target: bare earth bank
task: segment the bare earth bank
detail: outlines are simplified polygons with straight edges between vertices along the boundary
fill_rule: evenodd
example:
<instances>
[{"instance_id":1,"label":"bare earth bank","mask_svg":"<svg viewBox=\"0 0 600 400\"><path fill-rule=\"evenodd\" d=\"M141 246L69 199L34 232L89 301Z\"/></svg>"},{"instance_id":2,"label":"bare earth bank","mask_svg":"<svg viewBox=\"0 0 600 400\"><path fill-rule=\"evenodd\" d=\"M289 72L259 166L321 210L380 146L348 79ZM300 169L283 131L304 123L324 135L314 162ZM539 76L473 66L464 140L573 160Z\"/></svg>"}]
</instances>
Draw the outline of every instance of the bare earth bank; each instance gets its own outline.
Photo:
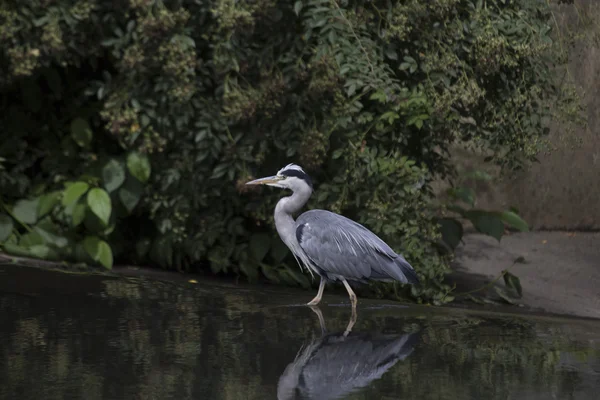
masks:
<instances>
[{"instance_id":1,"label":"bare earth bank","mask_svg":"<svg viewBox=\"0 0 600 400\"><path fill-rule=\"evenodd\" d=\"M529 308L539 309L551 313L585 317L600 318L600 233L566 232L530 232L512 234L502 238L501 243L490 237L479 234L469 234L464 237L464 243L458 247L454 267L456 272L450 277L457 283L457 292L471 290L491 281L512 265L517 258L524 257L524 263L517 263L509 271L519 277L523 290L523 297L517 301ZM503 286L504 282L501 278L495 285Z\"/></svg>"}]
</instances>

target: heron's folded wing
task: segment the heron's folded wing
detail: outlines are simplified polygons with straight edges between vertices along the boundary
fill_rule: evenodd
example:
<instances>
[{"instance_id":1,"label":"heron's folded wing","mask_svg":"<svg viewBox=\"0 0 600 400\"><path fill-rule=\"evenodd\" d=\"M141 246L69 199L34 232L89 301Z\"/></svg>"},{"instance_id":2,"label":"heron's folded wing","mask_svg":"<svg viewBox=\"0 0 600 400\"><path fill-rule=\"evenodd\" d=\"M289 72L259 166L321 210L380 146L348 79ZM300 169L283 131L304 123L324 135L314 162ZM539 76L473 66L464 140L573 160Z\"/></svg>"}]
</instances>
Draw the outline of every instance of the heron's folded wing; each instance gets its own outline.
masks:
<instances>
[{"instance_id":1,"label":"heron's folded wing","mask_svg":"<svg viewBox=\"0 0 600 400\"><path fill-rule=\"evenodd\" d=\"M365 227L343 216L324 210L312 210L302 214L297 220L296 236L301 247L315 264L327 273L343 276L347 278L363 279L371 276L381 278L386 277L390 268L394 268L394 259L398 256L386 243Z\"/></svg>"}]
</instances>

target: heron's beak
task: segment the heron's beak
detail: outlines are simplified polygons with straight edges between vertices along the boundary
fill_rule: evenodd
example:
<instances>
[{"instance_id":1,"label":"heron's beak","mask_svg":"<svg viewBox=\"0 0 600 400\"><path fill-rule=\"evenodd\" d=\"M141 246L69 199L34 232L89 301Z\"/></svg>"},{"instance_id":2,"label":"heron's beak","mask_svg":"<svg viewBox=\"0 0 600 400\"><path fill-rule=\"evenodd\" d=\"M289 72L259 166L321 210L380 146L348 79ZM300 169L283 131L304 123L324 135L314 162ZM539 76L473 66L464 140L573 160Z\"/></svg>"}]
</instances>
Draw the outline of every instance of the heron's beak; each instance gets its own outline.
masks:
<instances>
[{"instance_id":1,"label":"heron's beak","mask_svg":"<svg viewBox=\"0 0 600 400\"><path fill-rule=\"evenodd\" d=\"M283 177L277 176L269 176L271 177L267 177L261 178L247 182L246 185L266 185L276 183L284 179Z\"/></svg>"}]
</instances>

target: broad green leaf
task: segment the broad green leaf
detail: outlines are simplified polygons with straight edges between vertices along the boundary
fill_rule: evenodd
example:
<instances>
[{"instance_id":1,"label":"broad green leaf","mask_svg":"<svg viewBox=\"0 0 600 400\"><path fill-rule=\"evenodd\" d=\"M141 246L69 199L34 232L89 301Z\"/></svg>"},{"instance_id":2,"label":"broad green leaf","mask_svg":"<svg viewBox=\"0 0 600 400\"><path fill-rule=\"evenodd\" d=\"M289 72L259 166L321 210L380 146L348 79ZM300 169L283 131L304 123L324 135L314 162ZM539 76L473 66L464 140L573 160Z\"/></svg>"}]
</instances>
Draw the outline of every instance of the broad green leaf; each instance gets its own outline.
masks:
<instances>
[{"instance_id":1,"label":"broad green leaf","mask_svg":"<svg viewBox=\"0 0 600 400\"><path fill-rule=\"evenodd\" d=\"M473 189L466 187L455 187L448 190L450 195L461 200L470 206L474 206L475 200L475 193Z\"/></svg>"},{"instance_id":2,"label":"broad green leaf","mask_svg":"<svg viewBox=\"0 0 600 400\"><path fill-rule=\"evenodd\" d=\"M515 213L511 211L505 211L501 213L501 218L503 222L521 231L525 232L529 231L528 224Z\"/></svg>"},{"instance_id":3,"label":"broad green leaf","mask_svg":"<svg viewBox=\"0 0 600 400\"><path fill-rule=\"evenodd\" d=\"M118 160L112 159L106 163L102 170L102 175L104 182L104 186L109 193L114 191L120 187L124 183L126 175L124 166Z\"/></svg>"},{"instance_id":4,"label":"broad green leaf","mask_svg":"<svg viewBox=\"0 0 600 400\"><path fill-rule=\"evenodd\" d=\"M507 271L506 272L502 271L504 272L503 278L506 286L514 290L521 298L522 294L522 287L520 283L520 279L516 276Z\"/></svg>"},{"instance_id":5,"label":"broad green leaf","mask_svg":"<svg viewBox=\"0 0 600 400\"><path fill-rule=\"evenodd\" d=\"M250 251L253 257L258 261L262 261L269 249L271 245L271 241L269 235L264 233L258 233L251 236L249 246Z\"/></svg>"},{"instance_id":6,"label":"broad green leaf","mask_svg":"<svg viewBox=\"0 0 600 400\"><path fill-rule=\"evenodd\" d=\"M465 178L484 181L490 181L494 178L490 175L486 172L481 170L474 170L465 174Z\"/></svg>"},{"instance_id":7,"label":"broad green leaf","mask_svg":"<svg viewBox=\"0 0 600 400\"><path fill-rule=\"evenodd\" d=\"M87 203L92 212L106 225L108 225L110 217L112 210L112 205L111 200L108 194L105 190L98 188L94 188L88 193L87 198Z\"/></svg>"},{"instance_id":8,"label":"broad green leaf","mask_svg":"<svg viewBox=\"0 0 600 400\"><path fill-rule=\"evenodd\" d=\"M150 162L147 155L136 152L131 152L127 157L127 166L130 174L143 183L147 182L151 174L151 167Z\"/></svg>"},{"instance_id":9,"label":"broad green leaf","mask_svg":"<svg viewBox=\"0 0 600 400\"><path fill-rule=\"evenodd\" d=\"M279 277L275 271L274 271L273 267L267 264L261 263L260 266L261 266L261 270L263 274L269 281L277 284L281 282L280 281Z\"/></svg>"},{"instance_id":10,"label":"broad green leaf","mask_svg":"<svg viewBox=\"0 0 600 400\"><path fill-rule=\"evenodd\" d=\"M502 221L496 213L478 210L472 210L465 213L466 218L468 218L473 224L476 229L480 232L495 238L500 241L502 236L504 232L504 225Z\"/></svg>"},{"instance_id":11,"label":"broad green leaf","mask_svg":"<svg viewBox=\"0 0 600 400\"><path fill-rule=\"evenodd\" d=\"M3 214L0 214L0 242L4 242L7 238L8 239L12 232L13 226L13 222L11 218L7 215Z\"/></svg>"},{"instance_id":12,"label":"broad green leaf","mask_svg":"<svg viewBox=\"0 0 600 400\"><path fill-rule=\"evenodd\" d=\"M26 248L28 248L35 245L41 245L47 243L42 235L36 231L32 231L22 236L19 241L19 246Z\"/></svg>"},{"instance_id":13,"label":"broad green leaf","mask_svg":"<svg viewBox=\"0 0 600 400\"><path fill-rule=\"evenodd\" d=\"M37 210L37 213L40 218L50 213L59 202L60 198L60 192L52 192L43 195L40 197Z\"/></svg>"},{"instance_id":14,"label":"broad green leaf","mask_svg":"<svg viewBox=\"0 0 600 400\"><path fill-rule=\"evenodd\" d=\"M37 210L39 201L39 197L34 199L26 199L17 201L13 209L13 213L16 218L20 221L27 224L35 224L38 219Z\"/></svg>"},{"instance_id":15,"label":"broad green leaf","mask_svg":"<svg viewBox=\"0 0 600 400\"><path fill-rule=\"evenodd\" d=\"M281 268L276 270L279 277L279 280L288 285L293 286L297 285L297 283L293 276L289 273L287 268Z\"/></svg>"},{"instance_id":16,"label":"broad green leaf","mask_svg":"<svg viewBox=\"0 0 600 400\"><path fill-rule=\"evenodd\" d=\"M356 85L357 84L353 83L351 84L350 84L347 90L347 94L348 96L352 96L356 91Z\"/></svg>"},{"instance_id":17,"label":"broad green leaf","mask_svg":"<svg viewBox=\"0 0 600 400\"><path fill-rule=\"evenodd\" d=\"M505 301L510 304L511 304L515 305L519 303L509 295L509 294L504 288L500 287L495 287L495 290L498 295Z\"/></svg>"},{"instance_id":18,"label":"broad green leaf","mask_svg":"<svg viewBox=\"0 0 600 400\"><path fill-rule=\"evenodd\" d=\"M46 260L50 260L54 261L60 259L58 252L54 249L46 245L42 244L32 246L28 249L31 255L38 258Z\"/></svg>"},{"instance_id":19,"label":"broad green leaf","mask_svg":"<svg viewBox=\"0 0 600 400\"><path fill-rule=\"evenodd\" d=\"M86 208L83 224L88 233L92 233L102 235L104 235L109 226L103 221L94 213L91 210L88 205Z\"/></svg>"},{"instance_id":20,"label":"broad green leaf","mask_svg":"<svg viewBox=\"0 0 600 400\"><path fill-rule=\"evenodd\" d=\"M28 248L25 248L21 246L11 243L4 243L3 245L3 249L6 253L17 256L30 257L32 257L32 255Z\"/></svg>"},{"instance_id":21,"label":"broad green leaf","mask_svg":"<svg viewBox=\"0 0 600 400\"><path fill-rule=\"evenodd\" d=\"M84 220L86 215L87 205L85 202L77 202L73 208L71 215L71 223L72 227L76 227L80 225Z\"/></svg>"},{"instance_id":22,"label":"broad green leaf","mask_svg":"<svg viewBox=\"0 0 600 400\"><path fill-rule=\"evenodd\" d=\"M393 60L397 60L398 58L397 52L393 48L389 47L388 46L385 50L386 56L391 59Z\"/></svg>"},{"instance_id":23,"label":"broad green leaf","mask_svg":"<svg viewBox=\"0 0 600 400\"><path fill-rule=\"evenodd\" d=\"M111 269L113 265L113 256L112 251L109 244L95 236L87 236L83 242L83 246L85 250L94 261L98 262L106 268Z\"/></svg>"},{"instance_id":24,"label":"broad green leaf","mask_svg":"<svg viewBox=\"0 0 600 400\"><path fill-rule=\"evenodd\" d=\"M344 149L338 149L334 151L332 155L332 159L337 159L344 154Z\"/></svg>"},{"instance_id":25,"label":"broad green leaf","mask_svg":"<svg viewBox=\"0 0 600 400\"><path fill-rule=\"evenodd\" d=\"M294 11L296 15L299 15L303 7L303 5L302 1L299 0L294 3Z\"/></svg>"},{"instance_id":26,"label":"broad green leaf","mask_svg":"<svg viewBox=\"0 0 600 400\"><path fill-rule=\"evenodd\" d=\"M90 127L87 121L81 118L77 118L72 121L71 126L71 135L74 141L81 147L87 147L90 145L92 138L92 132Z\"/></svg>"},{"instance_id":27,"label":"broad green leaf","mask_svg":"<svg viewBox=\"0 0 600 400\"><path fill-rule=\"evenodd\" d=\"M118 196L121 202L130 214L139 202L144 191L144 187L137 179L133 179L129 178L125 183L118 191Z\"/></svg>"},{"instance_id":28,"label":"broad green leaf","mask_svg":"<svg viewBox=\"0 0 600 400\"><path fill-rule=\"evenodd\" d=\"M375 91L369 98L371 100L377 100L381 102L381 103L385 103L387 101L387 97L386 93L382 90L377 90L379 91Z\"/></svg>"},{"instance_id":29,"label":"broad green leaf","mask_svg":"<svg viewBox=\"0 0 600 400\"><path fill-rule=\"evenodd\" d=\"M82 195L86 193L89 188L88 184L84 182L79 181L69 184L63 192L62 202L63 206L67 207L71 205L79 199Z\"/></svg>"},{"instance_id":30,"label":"broad green leaf","mask_svg":"<svg viewBox=\"0 0 600 400\"><path fill-rule=\"evenodd\" d=\"M306 289L310 288L310 283L307 277L307 276L296 270L294 270L288 267L286 267L286 272L302 287Z\"/></svg>"},{"instance_id":31,"label":"broad green leaf","mask_svg":"<svg viewBox=\"0 0 600 400\"><path fill-rule=\"evenodd\" d=\"M442 298L443 305L444 304L451 303L456 298L453 296L447 295Z\"/></svg>"},{"instance_id":32,"label":"broad green leaf","mask_svg":"<svg viewBox=\"0 0 600 400\"><path fill-rule=\"evenodd\" d=\"M68 245L68 239L65 238L56 234L56 227L53 227L51 224L47 225L41 223L34 227L34 232L38 233L43 239L44 239L45 243L49 243L55 245L56 247L63 248Z\"/></svg>"},{"instance_id":33,"label":"broad green leaf","mask_svg":"<svg viewBox=\"0 0 600 400\"><path fill-rule=\"evenodd\" d=\"M443 218L438 221L440 228L440 233L441 231L443 241L454 250L458 246L463 236L463 227L461 223L457 220L452 218Z\"/></svg>"},{"instance_id":34,"label":"broad green leaf","mask_svg":"<svg viewBox=\"0 0 600 400\"><path fill-rule=\"evenodd\" d=\"M22 245L16 245L11 243L7 243L2 246L6 252L13 255L27 257L38 258L42 259L55 261L61 258L59 254L56 250L49 246L44 244L36 244L29 247L25 247Z\"/></svg>"},{"instance_id":35,"label":"broad green leaf","mask_svg":"<svg viewBox=\"0 0 600 400\"><path fill-rule=\"evenodd\" d=\"M247 278L249 283L254 283L258 281L258 265L251 263L247 261L240 261L239 264L240 269L244 274Z\"/></svg>"},{"instance_id":36,"label":"broad green leaf","mask_svg":"<svg viewBox=\"0 0 600 400\"><path fill-rule=\"evenodd\" d=\"M488 297L480 297L480 300L486 304L496 305L501 305L504 304L500 302L492 299Z\"/></svg>"},{"instance_id":37,"label":"broad green leaf","mask_svg":"<svg viewBox=\"0 0 600 400\"><path fill-rule=\"evenodd\" d=\"M485 302L481 300L481 299L470 294L469 294L465 297L468 299L472 301L477 304L484 305L485 303Z\"/></svg>"},{"instance_id":38,"label":"broad green leaf","mask_svg":"<svg viewBox=\"0 0 600 400\"><path fill-rule=\"evenodd\" d=\"M85 250L83 244L83 242L77 242L73 247L73 256L75 261L77 262L89 264L93 263L94 261Z\"/></svg>"}]
</instances>

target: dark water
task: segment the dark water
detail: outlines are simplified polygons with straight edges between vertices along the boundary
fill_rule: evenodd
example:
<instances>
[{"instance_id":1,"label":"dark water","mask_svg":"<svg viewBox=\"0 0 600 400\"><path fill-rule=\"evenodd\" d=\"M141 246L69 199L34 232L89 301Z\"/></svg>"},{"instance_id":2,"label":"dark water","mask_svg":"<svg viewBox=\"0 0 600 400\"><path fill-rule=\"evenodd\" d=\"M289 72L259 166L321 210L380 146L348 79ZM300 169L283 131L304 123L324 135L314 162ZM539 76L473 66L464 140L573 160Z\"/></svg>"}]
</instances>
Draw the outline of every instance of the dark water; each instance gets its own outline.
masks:
<instances>
[{"instance_id":1,"label":"dark water","mask_svg":"<svg viewBox=\"0 0 600 400\"><path fill-rule=\"evenodd\" d=\"M251 290L220 286L166 282L148 279L81 276L14 266L0 266L0 399L229 399L451 399L597 399L600 386L600 324L584 321L481 315L424 307L403 307L360 301L356 324L347 336L343 336L351 314L346 299L326 293L321 310L327 331L322 334L317 312L298 304L311 298L314 293L302 293L299 299L275 289Z\"/></svg>"}]
</instances>

